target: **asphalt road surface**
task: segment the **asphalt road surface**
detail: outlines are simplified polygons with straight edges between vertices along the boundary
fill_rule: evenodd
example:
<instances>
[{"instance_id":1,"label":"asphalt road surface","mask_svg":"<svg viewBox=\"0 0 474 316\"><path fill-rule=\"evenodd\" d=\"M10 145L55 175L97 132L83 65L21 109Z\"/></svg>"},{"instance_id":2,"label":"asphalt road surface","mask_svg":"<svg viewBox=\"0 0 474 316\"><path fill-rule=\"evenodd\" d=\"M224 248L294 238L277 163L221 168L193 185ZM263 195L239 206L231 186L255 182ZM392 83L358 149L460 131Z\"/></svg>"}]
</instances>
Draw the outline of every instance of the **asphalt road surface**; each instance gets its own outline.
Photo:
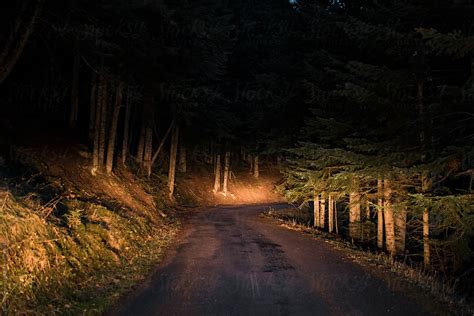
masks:
<instances>
[{"instance_id":1,"label":"asphalt road surface","mask_svg":"<svg viewBox=\"0 0 474 316\"><path fill-rule=\"evenodd\" d=\"M391 281L379 278L370 269L353 262L342 252L334 249L327 243L281 227L271 220L259 216L266 207L262 206L241 206L237 207L210 208L191 217L185 226L183 234L176 246L171 249L153 277L110 314L117 315L345 315L428 315L419 304L402 292L395 290Z\"/></svg>"}]
</instances>

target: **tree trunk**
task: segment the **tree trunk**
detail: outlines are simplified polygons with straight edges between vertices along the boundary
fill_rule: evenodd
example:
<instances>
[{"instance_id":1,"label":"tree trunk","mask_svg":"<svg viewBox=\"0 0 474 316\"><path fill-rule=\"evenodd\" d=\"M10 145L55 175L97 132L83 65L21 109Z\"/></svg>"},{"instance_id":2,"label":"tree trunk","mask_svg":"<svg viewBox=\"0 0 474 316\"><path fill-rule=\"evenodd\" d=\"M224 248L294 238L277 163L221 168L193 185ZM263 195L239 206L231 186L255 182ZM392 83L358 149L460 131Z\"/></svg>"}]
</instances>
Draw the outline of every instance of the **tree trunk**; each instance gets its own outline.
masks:
<instances>
[{"instance_id":1,"label":"tree trunk","mask_svg":"<svg viewBox=\"0 0 474 316\"><path fill-rule=\"evenodd\" d=\"M176 120L174 118L173 120L170 124L160 144L157 149L153 155L151 163L152 167L153 166L161 151L166 141L174 126Z\"/></svg>"},{"instance_id":2,"label":"tree trunk","mask_svg":"<svg viewBox=\"0 0 474 316\"><path fill-rule=\"evenodd\" d=\"M356 192L349 193L349 236L353 239L360 239L361 237L361 198L360 193Z\"/></svg>"},{"instance_id":3,"label":"tree trunk","mask_svg":"<svg viewBox=\"0 0 474 316\"><path fill-rule=\"evenodd\" d=\"M378 197L377 204L377 245L378 248L382 249L383 247L384 239L383 241L384 233L383 208L383 180L380 176L377 180L377 193Z\"/></svg>"},{"instance_id":4,"label":"tree trunk","mask_svg":"<svg viewBox=\"0 0 474 316\"><path fill-rule=\"evenodd\" d=\"M429 223L430 225L429 216L429 209L424 207L422 216L423 230L423 253L424 263L425 267L429 267L431 263L430 244L430 234ZM421 190L424 194L430 190L431 190L433 184L431 178L427 172L423 172L421 176L421 186L422 186Z\"/></svg>"},{"instance_id":5,"label":"tree trunk","mask_svg":"<svg viewBox=\"0 0 474 316\"><path fill-rule=\"evenodd\" d=\"M179 127L180 126L176 125L172 134L171 143L170 153L169 174L168 178L169 192L169 197L172 198L174 193L175 183L176 164L177 156L178 145L179 135Z\"/></svg>"},{"instance_id":6,"label":"tree trunk","mask_svg":"<svg viewBox=\"0 0 474 316\"><path fill-rule=\"evenodd\" d=\"M122 158L122 162L125 166L129 151L130 129L131 112L130 93L130 86L127 90L127 96L125 113L124 122L124 126L122 142L122 153L121 151Z\"/></svg>"},{"instance_id":7,"label":"tree trunk","mask_svg":"<svg viewBox=\"0 0 474 316\"><path fill-rule=\"evenodd\" d=\"M320 202L320 214L319 223L319 227L323 229L325 228L326 216L326 193L324 192L321 193Z\"/></svg>"},{"instance_id":8,"label":"tree trunk","mask_svg":"<svg viewBox=\"0 0 474 316\"><path fill-rule=\"evenodd\" d=\"M0 83L1 85L11 72L22 53L34 29L35 24L42 10L44 0L40 1L36 1L35 7L31 17L24 26L23 22L25 18L24 15L27 14L27 7L29 3L25 1L22 11L16 20L14 29L9 38L5 46L0 54ZM19 38L14 37L19 33Z\"/></svg>"},{"instance_id":9,"label":"tree trunk","mask_svg":"<svg viewBox=\"0 0 474 316\"><path fill-rule=\"evenodd\" d=\"M423 211L423 253L424 263L425 267L429 267L431 263L430 248L430 242L429 244L430 239L429 220L429 211L426 207Z\"/></svg>"},{"instance_id":10,"label":"tree trunk","mask_svg":"<svg viewBox=\"0 0 474 316\"><path fill-rule=\"evenodd\" d=\"M216 193L220 190L220 188L221 182L220 184L221 178L221 156L222 155L218 154L216 156L215 162L216 160L215 167L215 178L213 192Z\"/></svg>"},{"instance_id":11,"label":"tree trunk","mask_svg":"<svg viewBox=\"0 0 474 316\"><path fill-rule=\"evenodd\" d=\"M110 128L107 153L106 162L106 170L107 174L111 174L112 172L114 160L116 139L118 124L120 111L122 100L123 89L124 85L123 82L120 82L117 87L114 106L112 115L112 119Z\"/></svg>"},{"instance_id":12,"label":"tree trunk","mask_svg":"<svg viewBox=\"0 0 474 316\"><path fill-rule=\"evenodd\" d=\"M94 176L100 168L99 152L100 140L100 128L102 107L104 91L105 80L103 74L100 74L98 81L98 89L97 98L94 98L95 103L90 106L95 108L94 121L94 126L93 131L94 129L93 142L93 164L91 172Z\"/></svg>"},{"instance_id":13,"label":"tree trunk","mask_svg":"<svg viewBox=\"0 0 474 316\"><path fill-rule=\"evenodd\" d=\"M179 148L179 159L178 168L179 172L184 173L186 173L187 169L186 148L182 142L181 141Z\"/></svg>"},{"instance_id":14,"label":"tree trunk","mask_svg":"<svg viewBox=\"0 0 474 316\"><path fill-rule=\"evenodd\" d=\"M143 166L144 166L147 177L150 177L152 172L152 168L153 138L153 132L152 128L148 126L145 131L145 142L144 147Z\"/></svg>"},{"instance_id":15,"label":"tree trunk","mask_svg":"<svg viewBox=\"0 0 474 316\"><path fill-rule=\"evenodd\" d=\"M250 169L249 172L251 174L253 174L254 170L254 159L252 155L248 155L248 160Z\"/></svg>"},{"instance_id":16,"label":"tree trunk","mask_svg":"<svg viewBox=\"0 0 474 316\"><path fill-rule=\"evenodd\" d=\"M259 157L257 154L255 157L254 155L253 171L253 175L255 178L259 178Z\"/></svg>"},{"instance_id":17,"label":"tree trunk","mask_svg":"<svg viewBox=\"0 0 474 316\"><path fill-rule=\"evenodd\" d=\"M225 154L224 165L223 185L223 191L224 195L227 195L228 189L229 176L230 166L230 153L228 150Z\"/></svg>"},{"instance_id":18,"label":"tree trunk","mask_svg":"<svg viewBox=\"0 0 474 316\"><path fill-rule=\"evenodd\" d=\"M333 196L330 192L328 195L328 230L331 234L333 232L334 228L334 203Z\"/></svg>"},{"instance_id":19,"label":"tree trunk","mask_svg":"<svg viewBox=\"0 0 474 316\"><path fill-rule=\"evenodd\" d=\"M95 72L93 72L91 80L92 83L90 96L89 127L89 139L92 140L94 139L95 130L96 126L95 121L96 117L97 105L97 93L98 87L97 80L97 76Z\"/></svg>"},{"instance_id":20,"label":"tree trunk","mask_svg":"<svg viewBox=\"0 0 474 316\"><path fill-rule=\"evenodd\" d=\"M396 246L395 244L397 254L402 254L405 252L406 236L406 226L407 214L407 210L405 206L399 206L396 211L394 215L395 217L395 236Z\"/></svg>"},{"instance_id":21,"label":"tree trunk","mask_svg":"<svg viewBox=\"0 0 474 316\"><path fill-rule=\"evenodd\" d=\"M426 159L426 146L427 148L426 133L427 127L426 120L426 116L424 106L424 84L422 80L419 80L417 87L417 97L419 114L421 121L420 141L422 154L421 159L423 163ZM429 208L424 208L422 217L423 227L423 253L424 263L425 267L429 267L431 263L430 248L429 225ZM424 171L421 175L421 190L423 194L431 190L432 184L429 172ZM473 75L474 67L474 57L471 61L471 75Z\"/></svg>"},{"instance_id":22,"label":"tree trunk","mask_svg":"<svg viewBox=\"0 0 474 316\"><path fill-rule=\"evenodd\" d=\"M389 179L384 179L384 218L386 238L386 246L389 253L392 257L396 254L395 239L395 235L394 214L393 207L391 199L392 193Z\"/></svg>"},{"instance_id":23,"label":"tree trunk","mask_svg":"<svg viewBox=\"0 0 474 316\"><path fill-rule=\"evenodd\" d=\"M313 226L316 227L320 227L320 200L319 193L314 193L314 200L313 205L314 203L313 210L313 219L314 221Z\"/></svg>"},{"instance_id":24,"label":"tree trunk","mask_svg":"<svg viewBox=\"0 0 474 316\"><path fill-rule=\"evenodd\" d=\"M69 128L75 128L77 124L79 108L79 85L80 63L80 56L76 43L74 53L73 70L72 68L73 76L72 74L71 95L71 104L69 120Z\"/></svg>"},{"instance_id":25,"label":"tree trunk","mask_svg":"<svg viewBox=\"0 0 474 316\"><path fill-rule=\"evenodd\" d=\"M102 91L101 100L100 126L99 133L99 170L105 162L106 137L107 120L108 114L107 116L108 108L108 85L107 78L104 78L104 82Z\"/></svg>"},{"instance_id":26,"label":"tree trunk","mask_svg":"<svg viewBox=\"0 0 474 316\"><path fill-rule=\"evenodd\" d=\"M140 130L139 141L137 149L136 158L140 166L143 166L144 156L145 141L146 135L146 127L145 122L142 122L142 124Z\"/></svg>"}]
</instances>

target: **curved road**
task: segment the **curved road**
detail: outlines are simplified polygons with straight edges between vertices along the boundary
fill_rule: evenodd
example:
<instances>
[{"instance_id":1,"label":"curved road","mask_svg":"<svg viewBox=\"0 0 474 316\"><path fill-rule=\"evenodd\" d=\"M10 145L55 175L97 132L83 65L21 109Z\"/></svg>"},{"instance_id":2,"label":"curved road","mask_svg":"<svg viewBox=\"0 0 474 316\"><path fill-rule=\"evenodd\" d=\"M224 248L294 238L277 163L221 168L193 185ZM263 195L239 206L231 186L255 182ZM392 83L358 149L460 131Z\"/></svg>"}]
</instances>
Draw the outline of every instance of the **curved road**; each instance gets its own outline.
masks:
<instances>
[{"instance_id":1,"label":"curved road","mask_svg":"<svg viewBox=\"0 0 474 316\"><path fill-rule=\"evenodd\" d=\"M209 209L191 217L185 226L183 234L175 248L171 249L153 277L127 301L110 314L117 315L344 315L428 315L417 302L390 288L389 284L376 276L369 269L352 262L341 252L322 241L280 227L270 220L259 217L265 206L241 206Z\"/></svg>"}]
</instances>

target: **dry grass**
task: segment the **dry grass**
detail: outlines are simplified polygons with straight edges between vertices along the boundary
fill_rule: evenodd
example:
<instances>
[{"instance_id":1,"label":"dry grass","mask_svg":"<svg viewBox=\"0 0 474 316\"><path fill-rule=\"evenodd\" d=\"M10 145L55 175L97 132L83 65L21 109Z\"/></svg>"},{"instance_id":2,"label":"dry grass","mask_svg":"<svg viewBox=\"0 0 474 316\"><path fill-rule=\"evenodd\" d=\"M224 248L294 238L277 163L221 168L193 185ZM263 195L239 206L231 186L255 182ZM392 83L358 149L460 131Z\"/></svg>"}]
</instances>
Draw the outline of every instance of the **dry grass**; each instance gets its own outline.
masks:
<instances>
[{"instance_id":1,"label":"dry grass","mask_svg":"<svg viewBox=\"0 0 474 316\"><path fill-rule=\"evenodd\" d=\"M7 189L8 185L0 183L0 228L1 264L0 289L1 315L45 315L74 314L97 315L102 313L124 293L145 278L160 260L167 245L171 242L179 227L179 223L161 217L153 198L133 175L124 170L111 177L103 176L92 177L88 172L88 162L70 152L64 155L73 155L62 162L59 155L51 154L47 156L24 149L30 161L22 162L34 170L38 170L48 182L40 187L47 185L50 190L46 201L41 190L36 191L26 184L30 179L22 179L15 184L15 194ZM21 195L16 187L24 185L30 191Z\"/></svg>"},{"instance_id":2,"label":"dry grass","mask_svg":"<svg viewBox=\"0 0 474 316\"><path fill-rule=\"evenodd\" d=\"M0 227L0 238L3 249L2 258L3 276L0 282L2 309L5 314L52 314L75 313L98 314L120 294L139 279L144 277L152 265L157 263L161 256L165 247L176 232L176 225L156 226L142 217L131 217L111 211L99 205L75 201L71 201L70 209L63 216L64 227L47 221L34 210L26 207L22 202L7 192L1 192Z\"/></svg>"}]
</instances>

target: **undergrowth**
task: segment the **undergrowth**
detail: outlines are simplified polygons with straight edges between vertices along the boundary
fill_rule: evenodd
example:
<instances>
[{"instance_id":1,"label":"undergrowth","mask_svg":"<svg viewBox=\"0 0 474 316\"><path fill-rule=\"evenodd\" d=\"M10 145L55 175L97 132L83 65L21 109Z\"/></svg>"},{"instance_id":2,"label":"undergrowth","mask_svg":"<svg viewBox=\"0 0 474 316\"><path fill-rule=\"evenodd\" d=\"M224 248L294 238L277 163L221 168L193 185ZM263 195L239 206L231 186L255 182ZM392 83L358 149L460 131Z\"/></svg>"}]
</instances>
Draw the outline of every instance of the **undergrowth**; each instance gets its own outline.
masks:
<instances>
[{"instance_id":1,"label":"undergrowth","mask_svg":"<svg viewBox=\"0 0 474 316\"><path fill-rule=\"evenodd\" d=\"M66 200L67 211L60 215L55 215L45 210L45 206L32 207L26 198L14 196L6 189L0 192L0 243L2 250L1 260L2 272L0 280L0 298L2 313L6 315L28 314L35 315L76 314L95 315L100 314L121 295L146 276L160 259L166 246L177 231L177 223L159 221L135 214L128 210L113 211L103 206L90 202L84 202L74 199Z\"/></svg>"}]
</instances>

